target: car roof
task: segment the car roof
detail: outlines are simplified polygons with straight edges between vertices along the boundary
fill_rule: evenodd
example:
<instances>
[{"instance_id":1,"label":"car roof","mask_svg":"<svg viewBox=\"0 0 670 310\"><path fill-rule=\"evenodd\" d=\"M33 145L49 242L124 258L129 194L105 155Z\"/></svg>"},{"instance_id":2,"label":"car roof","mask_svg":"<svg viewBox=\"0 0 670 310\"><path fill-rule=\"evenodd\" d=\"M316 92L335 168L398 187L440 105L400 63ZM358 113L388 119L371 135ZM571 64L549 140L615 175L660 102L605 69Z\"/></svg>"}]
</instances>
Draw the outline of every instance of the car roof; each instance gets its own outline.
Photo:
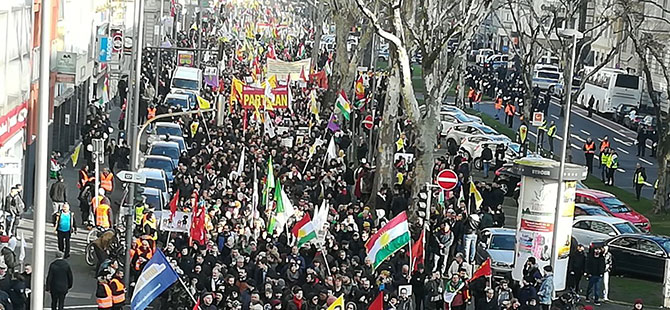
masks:
<instances>
[{"instance_id":1,"label":"car roof","mask_svg":"<svg viewBox=\"0 0 670 310\"><path fill-rule=\"evenodd\" d=\"M144 159L145 159L145 161L149 159L156 159L165 161L169 161L172 162L172 159L166 156L160 155L146 155Z\"/></svg>"},{"instance_id":2,"label":"car roof","mask_svg":"<svg viewBox=\"0 0 670 310\"><path fill-rule=\"evenodd\" d=\"M584 203L577 203L576 202L575 207L580 207L582 209L603 209L600 206L592 205Z\"/></svg>"},{"instance_id":3,"label":"car roof","mask_svg":"<svg viewBox=\"0 0 670 310\"><path fill-rule=\"evenodd\" d=\"M151 187L144 187L143 195L145 193L152 195L156 195L159 196L161 195L161 191L159 189Z\"/></svg>"},{"instance_id":4,"label":"car roof","mask_svg":"<svg viewBox=\"0 0 670 310\"><path fill-rule=\"evenodd\" d=\"M156 121L155 126L159 127L170 127L177 128L181 129L181 126L179 124L171 122L157 122Z\"/></svg>"},{"instance_id":5,"label":"car roof","mask_svg":"<svg viewBox=\"0 0 670 310\"><path fill-rule=\"evenodd\" d=\"M160 169L154 168L140 168L137 172L147 177L153 179L159 178L163 178L164 177L163 175L164 171Z\"/></svg>"},{"instance_id":6,"label":"car roof","mask_svg":"<svg viewBox=\"0 0 670 310\"><path fill-rule=\"evenodd\" d=\"M630 222L626 220L616 217L604 216L600 216L584 215L586 216L581 216L577 218L575 218L574 222L581 221L595 221L604 222L610 224L617 224L626 222Z\"/></svg>"},{"instance_id":7,"label":"car roof","mask_svg":"<svg viewBox=\"0 0 670 310\"><path fill-rule=\"evenodd\" d=\"M670 237L668 236L652 234L641 233L639 234L622 234L614 238L627 237L631 237L659 242L663 242L670 241Z\"/></svg>"},{"instance_id":8,"label":"car roof","mask_svg":"<svg viewBox=\"0 0 670 310\"><path fill-rule=\"evenodd\" d=\"M171 93L167 95L165 99L173 99L188 100L189 98L189 96L185 94Z\"/></svg>"},{"instance_id":9,"label":"car roof","mask_svg":"<svg viewBox=\"0 0 670 310\"><path fill-rule=\"evenodd\" d=\"M482 231L487 232L488 232L495 235L511 235L515 236L516 235L516 231L515 229L505 228L487 228Z\"/></svg>"},{"instance_id":10,"label":"car roof","mask_svg":"<svg viewBox=\"0 0 670 310\"><path fill-rule=\"evenodd\" d=\"M166 147L179 148L179 144L177 142L169 141L157 141L153 143L152 143L151 147Z\"/></svg>"},{"instance_id":11,"label":"car roof","mask_svg":"<svg viewBox=\"0 0 670 310\"><path fill-rule=\"evenodd\" d=\"M575 194L580 194L592 196L597 198L614 197L616 196L612 194L604 191L603 191L591 189L577 189Z\"/></svg>"},{"instance_id":12,"label":"car roof","mask_svg":"<svg viewBox=\"0 0 670 310\"><path fill-rule=\"evenodd\" d=\"M173 77L176 78L185 78L190 79L195 77L199 74L200 70L201 69L195 68L180 66L178 66L175 70Z\"/></svg>"}]
</instances>

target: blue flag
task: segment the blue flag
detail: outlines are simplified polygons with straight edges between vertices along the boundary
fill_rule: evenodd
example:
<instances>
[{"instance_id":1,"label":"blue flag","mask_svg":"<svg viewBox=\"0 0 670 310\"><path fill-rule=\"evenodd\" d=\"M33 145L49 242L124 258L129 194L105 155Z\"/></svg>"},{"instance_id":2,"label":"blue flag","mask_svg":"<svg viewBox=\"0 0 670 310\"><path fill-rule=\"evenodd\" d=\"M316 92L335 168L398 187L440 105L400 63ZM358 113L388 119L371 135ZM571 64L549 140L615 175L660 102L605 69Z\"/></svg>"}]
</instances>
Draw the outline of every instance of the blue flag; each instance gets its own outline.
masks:
<instances>
[{"instance_id":1,"label":"blue flag","mask_svg":"<svg viewBox=\"0 0 670 310\"><path fill-rule=\"evenodd\" d=\"M150 303L175 282L178 280L178 276L161 251L157 250L153 256L146 265L143 270L137 281L131 303L131 310L144 310Z\"/></svg>"}]
</instances>

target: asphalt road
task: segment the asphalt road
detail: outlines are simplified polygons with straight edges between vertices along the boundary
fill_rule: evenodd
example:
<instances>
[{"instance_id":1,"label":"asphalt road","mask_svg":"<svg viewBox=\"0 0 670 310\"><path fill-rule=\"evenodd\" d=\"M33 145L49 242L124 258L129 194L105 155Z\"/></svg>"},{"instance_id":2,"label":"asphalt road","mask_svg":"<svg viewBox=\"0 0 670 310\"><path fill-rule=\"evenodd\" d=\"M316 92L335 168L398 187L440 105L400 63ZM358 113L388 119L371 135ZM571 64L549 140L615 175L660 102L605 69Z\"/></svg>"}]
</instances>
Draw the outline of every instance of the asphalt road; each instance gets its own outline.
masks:
<instances>
[{"instance_id":1,"label":"asphalt road","mask_svg":"<svg viewBox=\"0 0 670 310\"><path fill-rule=\"evenodd\" d=\"M646 168L648 183L653 184L657 178L658 166L655 158L650 157L651 151L651 142L647 142L646 157L637 157L636 133L621 125L594 113L592 117L588 117L587 111L579 107L573 107L570 120L570 152L573 163L585 165L586 161L582 148L587 138L591 137L596 143L597 148L603 136L608 136L612 147L616 149L619 157L619 168L615 176L615 185L634 194L633 176L637 162ZM560 106L555 102L551 103L548 114L545 118L550 122L555 120L557 127L557 138L554 142L554 151L560 150L561 137L563 133L563 119L560 115ZM495 117L495 110L492 102L483 102L480 106L482 112ZM651 199L653 198L653 187L645 186L642 190L642 196ZM592 173L597 178L601 178L601 170L596 156ZM535 142L537 128L530 126L530 139ZM514 129L517 130L520 123L518 116L514 122ZM548 143L545 138L544 147L549 149Z\"/></svg>"}]
</instances>

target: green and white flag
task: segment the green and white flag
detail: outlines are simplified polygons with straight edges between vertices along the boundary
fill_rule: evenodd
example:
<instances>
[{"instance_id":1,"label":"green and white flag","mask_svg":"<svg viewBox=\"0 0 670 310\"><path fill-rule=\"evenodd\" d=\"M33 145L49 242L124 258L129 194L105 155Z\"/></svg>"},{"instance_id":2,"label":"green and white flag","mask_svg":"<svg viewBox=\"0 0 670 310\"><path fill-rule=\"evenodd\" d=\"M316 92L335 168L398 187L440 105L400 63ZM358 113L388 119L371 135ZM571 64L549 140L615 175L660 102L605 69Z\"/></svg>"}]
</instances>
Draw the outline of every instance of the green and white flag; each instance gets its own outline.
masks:
<instances>
[{"instance_id":1,"label":"green and white flag","mask_svg":"<svg viewBox=\"0 0 670 310\"><path fill-rule=\"evenodd\" d=\"M268 232L272 234L275 230L275 229L279 231L283 230L288 221L295 213L295 211L290 200L282 188L279 180L276 180L275 193L274 192L275 206L274 214L271 219L270 224L268 227Z\"/></svg>"},{"instance_id":2,"label":"green and white flag","mask_svg":"<svg viewBox=\"0 0 670 310\"><path fill-rule=\"evenodd\" d=\"M272 189L275 188L275 183L273 167L272 163L272 159L271 156L268 160L268 164L266 176L266 181L265 186L263 192L263 199L262 201L263 205L267 205L268 200L268 196Z\"/></svg>"}]
</instances>

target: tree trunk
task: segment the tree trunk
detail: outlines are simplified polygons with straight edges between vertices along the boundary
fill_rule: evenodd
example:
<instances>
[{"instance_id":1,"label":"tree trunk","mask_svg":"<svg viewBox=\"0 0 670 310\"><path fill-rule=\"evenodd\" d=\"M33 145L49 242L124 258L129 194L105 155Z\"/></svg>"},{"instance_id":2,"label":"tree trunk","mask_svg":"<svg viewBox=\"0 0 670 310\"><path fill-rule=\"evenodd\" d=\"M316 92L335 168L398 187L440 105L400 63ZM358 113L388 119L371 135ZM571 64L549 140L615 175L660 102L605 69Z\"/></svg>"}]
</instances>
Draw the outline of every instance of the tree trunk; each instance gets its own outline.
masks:
<instances>
[{"instance_id":1,"label":"tree trunk","mask_svg":"<svg viewBox=\"0 0 670 310\"><path fill-rule=\"evenodd\" d=\"M314 8L315 13L314 24L316 29L314 36L312 54L312 66L318 69L318 65L319 57L321 51L320 48L320 44L321 38L323 34L323 26L324 18L327 13L325 10L325 1L320 1L318 5L318 9Z\"/></svg>"},{"instance_id":2,"label":"tree trunk","mask_svg":"<svg viewBox=\"0 0 670 310\"><path fill-rule=\"evenodd\" d=\"M400 87L399 69L397 62L393 63L391 75L389 77L385 103L381 122L378 130L378 144L375 163L376 169L372 192L367 203L371 208L375 207L377 193L384 183L387 183L391 188L395 179L394 172L394 155L396 150L395 137L395 133L400 95L399 91ZM375 151L371 148L370 152Z\"/></svg>"}]
</instances>

